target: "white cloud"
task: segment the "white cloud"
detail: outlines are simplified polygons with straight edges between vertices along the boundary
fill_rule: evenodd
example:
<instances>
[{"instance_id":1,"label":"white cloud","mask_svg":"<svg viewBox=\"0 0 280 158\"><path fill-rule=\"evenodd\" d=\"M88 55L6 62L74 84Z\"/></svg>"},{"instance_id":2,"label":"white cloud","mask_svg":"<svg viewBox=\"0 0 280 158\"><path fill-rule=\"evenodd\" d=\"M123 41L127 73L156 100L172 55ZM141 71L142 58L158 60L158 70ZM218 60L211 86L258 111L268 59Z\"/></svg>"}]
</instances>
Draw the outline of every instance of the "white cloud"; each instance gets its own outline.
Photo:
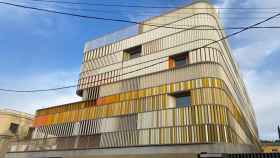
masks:
<instances>
[{"instance_id":1,"label":"white cloud","mask_svg":"<svg viewBox=\"0 0 280 158\"><path fill-rule=\"evenodd\" d=\"M247 69L254 68L260 64L275 51L280 48L280 46L278 42L275 41L277 40L264 44L266 45L262 44L265 42L255 41L252 40L251 42L247 42L251 44L246 45L243 47L236 48L233 52L235 57L238 61L239 62L241 67Z\"/></svg>"},{"instance_id":2,"label":"white cloud","mask_svg":"<svg viewBox=\"0 0 280 158\"><path fill-rule=\"evenodd\" d=\"M247 86L247 88L251 97L251 100L255 110L257 119L257 123L259 128L261 138L264 139L268 139L272 140L277 138L277 133L276 129L277 125L280 125L279 113L280 109L280 92L279 94L280 88L280 81L278 77L274 74L278 72L273 72L268 70L262 71L251 70L249 71L244 73L245 82Z\"/></svg>"},{"instance_id":3,"label":"white cloud","mask_svg":"<svg viewBox=\"0 0 280 158\"><path fill-rule=\"evenodd\" d=\"M34 114L35 110L46 107L78 101L80 100L80 97L76 96L75 92L76 88L70 88L72 89L67 89L56 91L45 92L35 93L9 93L1 92L0 99L0 107L3 107L23 111L29 113ZM57 72L52 72L45 74L38 74L30 75L24 78L21 77L20 80L16 78L7 78L1 77L1 85L5 85L5 87L12 89L20 89L24 90L37 89L43 89L53 87L57 87L69 85L74 85L78 83L76 81L78 77L78 71L55 71Z\"/></svg>"},{"instance_id":4,"label":"white cloud","mask_svg":"<svg viewBox=\"0 0 280 158\"><path fill-rule=\"evenodd\" d=\"M276 127L280 124L280 119L279 115L280 107L280 88L279 71L269 70L265 65L266 60L270 58L273 53L278 53L280 48L279 38L280 30L270 29L263 29L261 30L249 30L237 36L231 40L231 45L234 47L233 54L239 63L248 92L255 110L261 139L277 139ZM239 3L240 7L255 7L264 8L262 7L274 8L274 5L278 2L275 0L269 0L265 1L257 0L251 1L247 0ZM259 21L264 20L259 18L257 19L251 19L239 21L233 21L229 19L224 19L226 22L226 26L248 26ZM263 26L280 26L280 21L275 19L262 25ZM259 17L268 17L274 14L270 14L250 13L250 16ZM223 6L230 7L236 7L232 0L224 2ZM239 17L241 16L236 14L235 16ZM234 2L238 4L238 1Z\"/></svg>"}]
</instances>

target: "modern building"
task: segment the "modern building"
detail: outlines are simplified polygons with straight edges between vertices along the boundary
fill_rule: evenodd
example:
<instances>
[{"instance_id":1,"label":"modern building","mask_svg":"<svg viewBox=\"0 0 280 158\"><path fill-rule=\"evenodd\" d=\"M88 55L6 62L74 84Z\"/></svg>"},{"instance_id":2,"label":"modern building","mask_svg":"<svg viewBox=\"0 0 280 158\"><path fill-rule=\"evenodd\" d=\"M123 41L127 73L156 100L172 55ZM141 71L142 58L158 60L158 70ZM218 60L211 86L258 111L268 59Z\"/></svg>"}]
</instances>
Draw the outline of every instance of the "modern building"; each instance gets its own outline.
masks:
<instances>
[{"instance_id":1,"label":"modern building","mask_svg":"<svg viewBox=\"0 0 280 158\"><path fill-rule=\"evenodd\" d=\"M23 142L12 145L8 157L101 157L127 157L131 156L138 157L146 157L150 155L173 157L204 152L215 153L257 152L261 150L255 116L250 100L236 64L232 56L230 47L226 40L221 40L225 35L215 8L206 1L196 1L190 4L146 20L137 25L104 36L86 43L77 93L84 101L37 110L34 124L35 130L31 141Z\"/></svg>"},{"instance_id":2,"label":"modern building","mask_svg":"<svg viewBox=\"0 0 280 158\"><path fill-rule=\"evenodd\" d=\"M21 140L26 139L30 136L31 139L32 129L32 122L33 116L25 113L7 109L0 109L0 158L3 158L8 149L8 145L10 141L17 141Z\"/></svg>"}]
</instances>

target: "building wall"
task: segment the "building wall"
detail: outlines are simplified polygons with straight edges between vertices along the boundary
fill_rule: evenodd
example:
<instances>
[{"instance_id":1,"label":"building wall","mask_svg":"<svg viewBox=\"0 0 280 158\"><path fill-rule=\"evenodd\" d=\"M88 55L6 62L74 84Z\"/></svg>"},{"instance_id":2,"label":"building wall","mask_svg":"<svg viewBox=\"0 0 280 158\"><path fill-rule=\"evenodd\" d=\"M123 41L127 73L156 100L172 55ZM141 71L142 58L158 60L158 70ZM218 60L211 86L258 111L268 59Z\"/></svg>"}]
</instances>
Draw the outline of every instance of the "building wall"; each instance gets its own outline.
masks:
<instances>
[{"instance_id":1,"label":"building wall","mask_svg":"<svg viewBox=\"0 0 280 158\"><path fill-rule=\"evenodd\" d=\"M32 126L32 116L27 114L15 111L4 109L0 109L0 154L0 158L4 157L5 152L7 151L9 142L12 141L21 140L25 138L27 136L29 128ZM19 124L18 131L16 134L14 134L9 130L11 123Z\"/></svg>"},{"instance_id":2,"label":"building wall","mask_svg":"<svg viewBox=\"0 0 280 158\"><path fill-rule=\"evenodd\" d=\"M45 109L38 110L34 124L36 128L33 137L33 142L28 145L21 143L21 151L30 150L43 150L31 144L49 144L45 150L56 150L65 145L65 143L59 144L65 140L72 142L81 142L81 147L78 145L71 148L98 148L156 146L205 144L210 146L216 144L248 145L255 149L260 149L254 111L252 107L243 82L226 41L209 44L226 36L221 30L222 26L216 13L212 6L204 2L198 2L186 7L143 22L145 24L166 22L166 26L155 28L141 24L138 35L99 48L91 49L87 45L85 49L77 93L82 96L84 101ZM170 97L179 92L190 92L190 105L179 108L172 104ZM187 53L187 65L180 67L172 67L172 61L170 57L182 53ZM139 58L127 59L127 49L141 45L141 53ZM183 15L176 18L171 18L178 14ZM209 8L207 9L189 9L191 8ZM243 148L244 152L249 152L247 148ZM221 148L212 152L221 152ZM180 29L169 28L181 26ZM182 14L185 9L188 14Z\"/></svg>"},{"instance_id":3,"label":"building wall","mask_svg":"<svg viewBox=\"0 0 280 158\"><path fill-rule=\"evenodd\" d=\"M174 10L171 11L155 17L151 17L151 18L144 21L143 23L147 24L160 25L168 25L179 28L189 27L193 27L198 25L193 23L189 23L182 25L176 25L176 23L174 22L180 21L185 18L188 17L198 14L203 14L208 13L212 15L217 16L216 13L216 11L214 7L204 2L198 3L200 2L195 2L191 4L189 4L186 6L178 7L178 9ZM146 32L157 28L156 26L142 25L140 27L140 33ZM208 18L206 17L200 17L195 19L197 20L193 22L208 20Z\"/></svg>"},{"instance_id":4,"label":"building wall","mask_svg":"<svg viewBox=\"0 0 280 158\"><path fill-rule=\"evenodd\" d=\"M85 51L85 57L80 76L78 91L78 94L82 94L86 99L109 95L111 93L99 95L98 93L103 91L103 86L118 81L138 76L150 74L168 69L168 56L191 50L205 45L216 40L221 39L225 34L219 30L187 30L167 28L158 28L121 41L96 49L88 51ZM235 96L244 115L248 121L248 125L256 137L258 136L257 129L255 122L255 115L247 95L243 82L240 78L236 65L231 57L229 48L226 42L221 42L208 46L208 48L190 51L190 63L195 63L209 61L220 63L224 67L224 71L232 82L228 85L232 91L232 95ZM166 26L190 25L200 29L217 29L222 28L216 14L213 13L213 9L201 10L202 13L195 13L192 15L187 14L178 21ZM135 59L124 61L122 55L124 49L142 44L142 55L139 59ZM195 3L193 7L205 7L210 8L213 6L210 6L205 3ZM93 96L88 96L89 93Z\"/></svg>"},{"instance_id":5,"label":"building wall","mask_svg":"<svg viewBox=\"0 0 280 158\"><path fill-rule=\"evenodd\" d=\"M127 158L144 158L148 157L157 158L162 158L166 157L171 158L195 158L199 157L199 153L205 151L208 153L212 153L212 151L216 151L219 153L225 152L238 153L243 152L246 148L248 152L252 146L244 145L220 144L214 144L210 146L206 144L196 144L194 145L173 145L161 147L161 146L138 147L136 148L132 147L128 148L113 148L99 149L67 150L47 151L27 152L9 153L6 158L25 158L52 157L75 158L120 158L118 157Z\"/></svg>"},{"instance_id":6,"label":"building wall","mask_svg":"<svg viewBox=\"0 0 280 158\"><path fill-rule=\"evenodd\" d=\"M0 118L1 122L0 127L0 135L7 136L13 136L13 135L9 130L11 122L12 123L19 124L18 132L17 134L19 139L23 139L26 135L29 129L32 125L32 117L33 116L22 113L13 111L8 110L10 111L4 110L0 110Z\"/></svg>"},{"instance_id":7,"label":"building wall","mask_svg":"<svg viewBox=\"0 0 280 158\"><path fill-rule=\"evenodd\" d=\"M100 146L105 147L114 147L128 145L125 141L120 145L106 141L114 141L107 138L111 137L121 139L113 136L119 134L130 135L124 131L135 131L135 135L131 142L130 146L143 145L148 142L148 144L174 144L204 142L218 142L241 143L250 144L254 141L256 141L249 131L245 134L240 125L244 120L235 105L236 104L230 95L226 86L221 80L214 78L204 78L201 79L179 82L175 84L171 84L150 88L143 90L134 91L106 97L99 99L98 103L90 102L84 102L76 103L77 110L69 111L61 108L61 114L53 113L44 114L38 113L35 125L38 126L36 138L47 138L83 135L98 134L101 139ZM168 94L186 90L191 92L191 106L183 108L170 107L168 103ZM156 137L152 141L150 135L150 131L162 133L166 132L166 137L162 138L162 143L160 143L160 139ZM181 131L183 135L181 136L184 140L172 138L176 136L176 130ZM72 128L68 132L60 133L58 126L66 129ZM197 132L198 130L202 137L198 139ZM57 136L51 132L59 133ZM213 95L218 95L213 100ZM54 125L58 128L53 130ZM227 127L229 126L234 127L233 129ZM219 131L223 136L218 135ZM84 108L79 109L79 105ZM236 119L240 119L238 124ZM243 128L247 127L243 123ZM80 127L75 131L75 127ZM208 96L203 99L202 96ZM238 132L240 136L235 135ZM214 116L219 115L218 110L221 116ZM213 136L213 140L209 137Z\"/></svg>"},{"instance_id":8,"label":"building wall","mask_svg":"<svg viewBox=\"0 0 280 158\"><path fill-rule=\"evenodd\" d=\"M280 145L263 145L262 148L263 152L266 153L280 153Z\"/></svg>"}]
</instances>

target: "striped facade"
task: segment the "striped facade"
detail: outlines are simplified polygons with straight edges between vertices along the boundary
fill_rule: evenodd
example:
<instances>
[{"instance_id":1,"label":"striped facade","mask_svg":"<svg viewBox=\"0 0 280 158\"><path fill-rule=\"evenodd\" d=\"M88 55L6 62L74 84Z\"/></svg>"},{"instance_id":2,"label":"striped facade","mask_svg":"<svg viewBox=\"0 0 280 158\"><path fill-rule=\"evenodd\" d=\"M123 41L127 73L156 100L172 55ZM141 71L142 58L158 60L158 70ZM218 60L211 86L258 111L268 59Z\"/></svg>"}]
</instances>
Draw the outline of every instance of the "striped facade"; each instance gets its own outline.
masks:
<instances>
[{"instance_id":1,"label":"striped facade","mask_svg":"<svg viewBox=\"0 0 280 158\"><path fill-rule=\"evenodd\" d=\"M163 146L171 145L218 144L232 144L239 145L246 144L257 150L259 149L258 132L254 112L236 64L233 58L227 41L221 41L205 47L204 46L225 36L219 19L213 6L205 2L196 2L190 5L144 21L142 25L138 25L137 35L96 47L92 42L88 42L85 47L79 82L77 89L77 94L82 97L84 101L38 110L34 122L35 131L33 135L33 140L55 140L74 137L91 136L91 148L108 148L148 146L152 145ZM179 105L177 100L177 94L188 94L189 104ZM159 24L164 26L159 28L148 24ZM57 145L50 148L56 149ZM185 63L179 66L180 62Z\"/></svg>"}]
</instances>

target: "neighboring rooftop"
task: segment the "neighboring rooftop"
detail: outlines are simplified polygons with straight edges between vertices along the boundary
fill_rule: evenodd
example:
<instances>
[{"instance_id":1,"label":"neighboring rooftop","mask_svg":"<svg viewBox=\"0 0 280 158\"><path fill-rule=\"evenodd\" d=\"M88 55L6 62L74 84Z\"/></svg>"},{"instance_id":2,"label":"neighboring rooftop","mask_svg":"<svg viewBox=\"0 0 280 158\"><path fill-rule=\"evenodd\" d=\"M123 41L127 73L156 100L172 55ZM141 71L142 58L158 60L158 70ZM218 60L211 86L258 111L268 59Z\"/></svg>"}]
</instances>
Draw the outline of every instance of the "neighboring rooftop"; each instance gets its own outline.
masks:
<instances>
[{"instance_id":1,"label":"neighboring rooftop","mask_svg":"<svg viewBox=\"0 0 280 158\"><path fill-rule=\"evenodd\" d=\"M280 146L280 140L272 141L263 140L262 142L261 140L262 145L265 146Z\"/></svg>"},{"instance_id":2,"label":"neighboring rooftop","mask_svg":"<svg viewBox=\"0 0 280 158\"><path fill-rule=\"evenodd\" d=\"M23 112L10 109L4 108L0 108L0 114L16 115L16 116L28 118L32 119L34 116L30 114Z\"/></svg>"}]
</instances>

